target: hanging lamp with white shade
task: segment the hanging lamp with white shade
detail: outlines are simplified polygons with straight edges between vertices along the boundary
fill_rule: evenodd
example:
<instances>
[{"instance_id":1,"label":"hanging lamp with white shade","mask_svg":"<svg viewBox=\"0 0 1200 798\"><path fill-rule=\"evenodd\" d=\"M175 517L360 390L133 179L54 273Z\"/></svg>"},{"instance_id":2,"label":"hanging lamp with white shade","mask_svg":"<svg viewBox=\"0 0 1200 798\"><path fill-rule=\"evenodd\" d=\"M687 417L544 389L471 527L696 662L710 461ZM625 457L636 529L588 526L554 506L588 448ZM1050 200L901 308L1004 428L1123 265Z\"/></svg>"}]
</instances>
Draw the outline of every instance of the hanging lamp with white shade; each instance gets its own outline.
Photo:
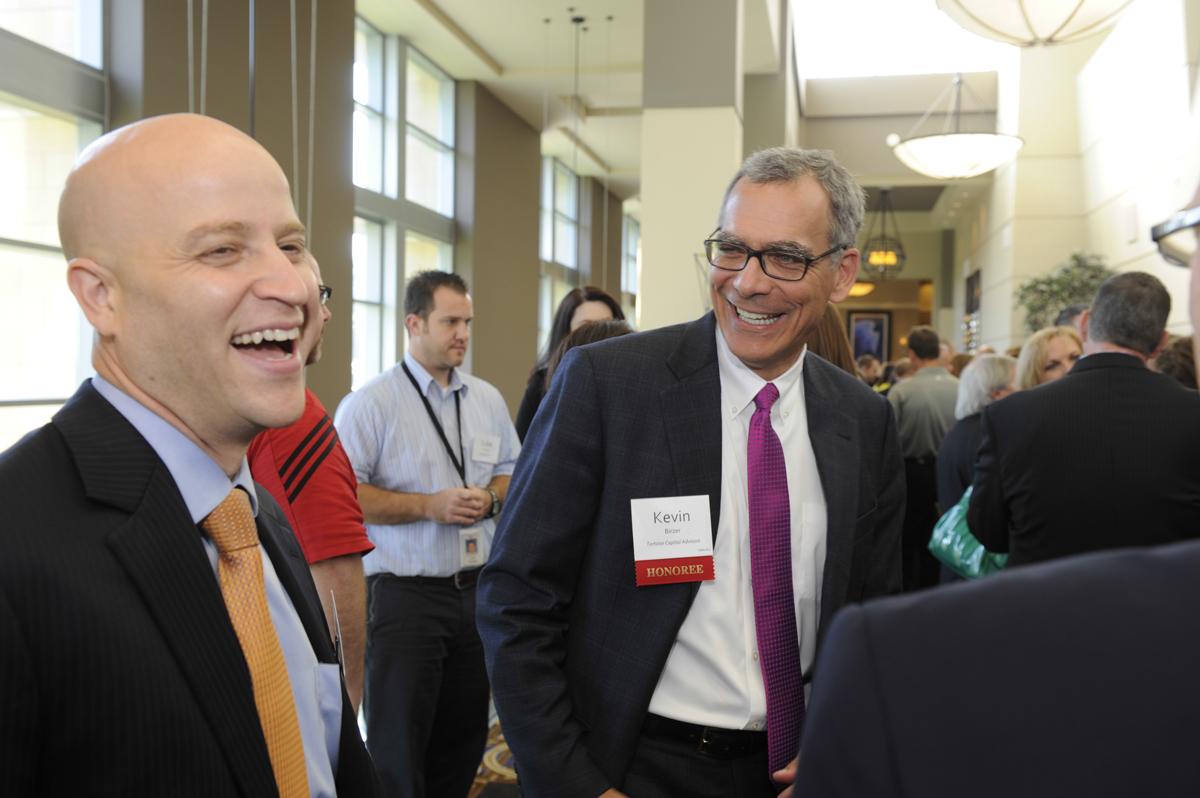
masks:
<instances>
[{"instance_id":1,"label":"hanging lamp with white shade","mask_svg":"<svg viewBox=\"0 0 1200 798\"><path fill-rule=\"evenodd\" d=\"M887 143L901 162L918 173L940 180L969 178L988 172L1014 159L1024 143L1020 137L1000 133L962 131L961 126L961 96L964 83L961 74L955 75L949 88L952 92L952 103L941 132L933 134L914 136L913 132L920 128L946 96L944 91L904 140L894 133L887 137Z\"/></svg>"},{"instance_id":2,"label":"hanging lamp with white shade","mask_svg":"<svg viewBox=\"0 0 1200 798\"><path fill-rule=\"evenodd\" d=\"M998 41L1019 46L1050 45L1070 42L1096 34L1110 27L1133 0L937 0L937 6L963 28L973 33Z\"/></svg>"}]
</instances>

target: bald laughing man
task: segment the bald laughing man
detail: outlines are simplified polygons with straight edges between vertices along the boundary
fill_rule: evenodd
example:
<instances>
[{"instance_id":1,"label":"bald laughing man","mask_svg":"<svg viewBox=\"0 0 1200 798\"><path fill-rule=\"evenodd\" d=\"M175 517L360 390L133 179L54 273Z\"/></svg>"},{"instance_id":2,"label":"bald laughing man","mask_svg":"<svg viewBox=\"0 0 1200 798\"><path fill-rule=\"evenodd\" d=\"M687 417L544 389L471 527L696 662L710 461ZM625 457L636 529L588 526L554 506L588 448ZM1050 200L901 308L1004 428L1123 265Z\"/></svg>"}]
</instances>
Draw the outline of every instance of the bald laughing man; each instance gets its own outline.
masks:
<instances>
[{"instance_id":1,"label":"bald laughing man","mask_svg":"<svg viewBox=\"0 0 1200 798\"><path fill-rule=\"evenodd\" d=\"M85 150L68 179L58 214L69 287L95 331L92 362L97 372L50 421L0 456L0 718L0 795L374 795L374 776L345 694L324 618L302 554L276 503L251 481L244 454L256 432L295 421L304 407L303 367L319 316L316 286L284 173L264 149L240 131L216 120L186 114L148 119L111 132Z\"/></svg>"}]
</instances>

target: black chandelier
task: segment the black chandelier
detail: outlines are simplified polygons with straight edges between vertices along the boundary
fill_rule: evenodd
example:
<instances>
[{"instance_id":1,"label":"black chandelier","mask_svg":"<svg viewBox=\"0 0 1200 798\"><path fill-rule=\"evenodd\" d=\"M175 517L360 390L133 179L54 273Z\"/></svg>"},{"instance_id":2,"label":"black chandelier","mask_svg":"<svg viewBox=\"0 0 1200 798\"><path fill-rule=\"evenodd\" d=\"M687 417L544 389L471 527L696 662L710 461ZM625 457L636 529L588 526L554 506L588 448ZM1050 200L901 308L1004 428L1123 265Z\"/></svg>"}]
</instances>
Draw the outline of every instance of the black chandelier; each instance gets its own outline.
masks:
<instances>
[{"instance_id":1,"label":"black chandelier","mask_svg":"<svg viewBox=\"0 0 1200 798\"><path fill-rule=\"evenodd\" d=\"M907 257L900 236L897 221L890 197L890 189L882 188L877 212L868 225L865 236L865 242L862 248L862 267L868 275L884 279L894 276L902 271Z\"/></svg>"}]
</instances>

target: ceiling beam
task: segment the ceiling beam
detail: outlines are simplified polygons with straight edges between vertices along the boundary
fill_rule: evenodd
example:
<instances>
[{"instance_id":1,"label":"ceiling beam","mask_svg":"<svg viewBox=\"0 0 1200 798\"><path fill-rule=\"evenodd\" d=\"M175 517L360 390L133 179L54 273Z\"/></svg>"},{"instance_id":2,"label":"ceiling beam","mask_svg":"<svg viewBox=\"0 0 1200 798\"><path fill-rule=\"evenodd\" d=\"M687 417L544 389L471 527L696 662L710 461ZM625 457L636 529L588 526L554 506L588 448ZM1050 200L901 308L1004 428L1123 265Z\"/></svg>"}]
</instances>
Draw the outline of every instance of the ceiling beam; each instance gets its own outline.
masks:
<instances>
[{"instance_id":1,"label":"ceiling beam","mask_svg":"<svg viewBox=\"0 0 1200 798\"><path fill-rule=\"evenodd\" d=\"M502 65L493 57L452 18L432 0L415 0L416 3L432 16L455 38L465 47L485 64L496 77L502 77L505 73Z\"/></svg>"},{"instance_id":2,"label":"ceiling beam","mask_svg":"<svg viewBox=\"0 0 1200 798\"><path fill-rule=\"evenodd\" d=\"M561 125L558 130L569 142L598 166L603 173L611 173L611 167L593 150L584 142L569 128Z\"/></svg>"}]
</instances>

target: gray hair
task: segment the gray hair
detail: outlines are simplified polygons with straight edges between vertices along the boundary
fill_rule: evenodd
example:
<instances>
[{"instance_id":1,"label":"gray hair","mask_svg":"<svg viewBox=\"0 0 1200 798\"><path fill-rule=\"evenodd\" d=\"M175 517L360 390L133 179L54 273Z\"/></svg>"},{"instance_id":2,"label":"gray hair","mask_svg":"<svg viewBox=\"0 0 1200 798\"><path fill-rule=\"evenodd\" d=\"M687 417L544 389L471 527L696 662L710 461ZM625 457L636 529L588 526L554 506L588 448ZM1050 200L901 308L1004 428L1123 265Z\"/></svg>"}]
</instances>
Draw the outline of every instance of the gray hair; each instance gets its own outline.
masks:
<instances>
[{"instance_id":1,"label":"gray hair","mask_svg":"<svg viewBox=\"0 0 1200 798\"><path fill-rule=\"evenodd\" d=\"M1171 306L1170 295L1158 279L1145 272L1132 271L1114 275L1101 284L1091 307L1087 333L1089 339L1131 349L1148 356L1159 346Z\"/></svg>"},{"instance_id":2,"label":"gray hair","mask_svg":"<svg viewBox=\"0 0 1200 798\"><path fill-rule=\"evenodd\" d=\"M865 192L845 167L836 161L831 150L810 150L787 147L776 147L758 151L747 158L729 183L722 202L720 216L723 220L725 208L735 186L742 179L758 184L795 182L808 174L815 178L824 190L829 200L831 216L828 232L829 244L853 247L865 216Z\"/></svg>"},{"instance_id":3,"label":"gray hair","mask_svg":"<svg viewBox=\"0 0 1200 798\"><path fill-rule=\"evenodd\" d=\"M992 403L992 392L1009 387L1014 383L1017 360L1005 355L986 354L978 356L965 367L960 377L954 416L959 419L981 412L983 408Z\"/></svg>"}]
</instances>

